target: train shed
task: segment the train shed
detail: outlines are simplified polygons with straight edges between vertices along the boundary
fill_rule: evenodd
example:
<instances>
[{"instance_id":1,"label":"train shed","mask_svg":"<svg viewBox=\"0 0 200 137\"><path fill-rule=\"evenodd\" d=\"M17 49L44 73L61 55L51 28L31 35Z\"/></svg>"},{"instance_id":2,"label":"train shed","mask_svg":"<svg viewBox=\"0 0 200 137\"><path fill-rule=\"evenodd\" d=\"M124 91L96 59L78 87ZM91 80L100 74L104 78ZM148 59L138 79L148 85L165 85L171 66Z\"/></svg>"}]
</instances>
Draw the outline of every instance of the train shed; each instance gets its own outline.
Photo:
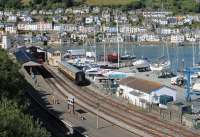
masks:
<instances>
[{"instance_id":1,"label":"train shed","mask_svg":"<svg viewBox=\"0 0 200 137\"><path fill-rule=\"evenodd\" d=\"M49 71L45 69L45 67L41 64L31 61L30 61L28 62L27 62L22 65L25 70L26 70L28 74L32 76L33 80L34 79L36 75L40 75L44 78L51 78L53 77Z\"/></svg>"}]
</instances>

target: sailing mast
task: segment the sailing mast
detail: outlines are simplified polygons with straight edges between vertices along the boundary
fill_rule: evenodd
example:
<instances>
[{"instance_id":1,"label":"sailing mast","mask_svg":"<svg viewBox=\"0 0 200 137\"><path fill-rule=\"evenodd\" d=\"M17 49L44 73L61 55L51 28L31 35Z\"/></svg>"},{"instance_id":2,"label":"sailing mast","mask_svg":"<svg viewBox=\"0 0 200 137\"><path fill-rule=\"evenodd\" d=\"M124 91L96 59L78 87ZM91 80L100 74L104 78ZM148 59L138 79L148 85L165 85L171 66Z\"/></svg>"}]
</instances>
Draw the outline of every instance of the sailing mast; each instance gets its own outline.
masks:
<instances>
[{"instance_id":1,"label":"sailing mast","mask_svg":"<svg viewBox=\"0 0 200 137\"><path fill-rule=\"evenodd\" d=\"M96 29L95 31L96 28L94 23L94 40L95 52L95 64L97 61L97 57L96 44L96 35L95 37Z\"/></svg>"},{"instance_id":2,"label":"sailing mast","mask_svg":"<svg viewBox=\"0 0 200 137\"><path fill-rule=\"evenodd\" d=\"M194 42L192 43L193 55L193 67L195 67L195 51Z\"/></svg>"},{"instance_id":3,"label":"sailing mast","mask_svg":"<svg viewBox=\"0 0 200 137\"><path fill-rule=\"evenodd\" d=\"M119 52L120 49L119 48L119 34L118 30L119 32L118 27L118 19L117 10L116 12L117 24L117 38L118 50L118 69L120 65L119 62L120 59L119 54L120 50Z\"/></svg>"},{"instance_id":4,"label":"sailing mast","mask_svg":"<svg viewBox=\"0 0 200 137\"><path fill-rule=\"evenodd\" d=\"M198 50L199 48L198 55L198 59L200 57L200 39L198 42ZM199 60L198 61L198 63L200 63Z\"/></svg>"},{"instance_id":5,"label":"sailing mast","mask_svg":"<svg viewBox=\"0 0 200 137\"><path fill-rule=\"evenodd\" d=\"M106 53L105 46L105 41L104 34L103 32L103 36L104 48L104 66L105 64L105 59L106 61L105 54L106 56L105 51Z\"/></svg>"}]
</instances>

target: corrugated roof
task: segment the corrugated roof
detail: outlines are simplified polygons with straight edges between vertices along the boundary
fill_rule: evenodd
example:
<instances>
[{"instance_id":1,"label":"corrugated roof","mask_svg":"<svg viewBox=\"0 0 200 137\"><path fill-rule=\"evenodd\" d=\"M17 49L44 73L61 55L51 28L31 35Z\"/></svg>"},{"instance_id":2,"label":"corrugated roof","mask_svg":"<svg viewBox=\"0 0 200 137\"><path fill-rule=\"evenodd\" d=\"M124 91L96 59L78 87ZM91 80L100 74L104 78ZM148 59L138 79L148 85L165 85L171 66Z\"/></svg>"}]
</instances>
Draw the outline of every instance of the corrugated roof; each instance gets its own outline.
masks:
<instances>
[{"instance_id":1,"label":"corrugated roof","mask_svg":"<svg viewBox=\"0 0 200 137\"><path fill-rule=\"evenodd\" d=\"M23 64L24 68L26 66L43 66L41 64L31 61L27 62Z\"/></svg>"},{"instance_id":2,"label":"corrugated roof","mask_svg":"<svg viewBox=\"0 0 200 137\"><path fill-rule=\"evenodd\" d=\"M61 64L61 65L75 73L82 71L81 70L74 66L70 64L65 61L62 61L58 63Z\"/></svg>"},{"instance_id":3,"label":"corrugated roof","mask_svg":"<svg viewBox=\"0 0 200 137\"><path fill-rule=\"evenodd\" d=\"M137 78L133 77L128 77L123 79L118 83L121 85L125 85L131 88L142 91L143 92L149 93L156 89L160 88L164 85L162 85L159 83L147 80Z\"/></svg>"},{"instance_id":4,"label":"corrugated roof","mask_svg":"<svg viewBox=\"0 0 200 137\"><path fill-rule=\"evenodd\" d=\"M52 48L48 48L50 49L46 49L48 50L46 51L51 53L59 51L60 52L58 49Z\"/></svg>"}]
</instances>

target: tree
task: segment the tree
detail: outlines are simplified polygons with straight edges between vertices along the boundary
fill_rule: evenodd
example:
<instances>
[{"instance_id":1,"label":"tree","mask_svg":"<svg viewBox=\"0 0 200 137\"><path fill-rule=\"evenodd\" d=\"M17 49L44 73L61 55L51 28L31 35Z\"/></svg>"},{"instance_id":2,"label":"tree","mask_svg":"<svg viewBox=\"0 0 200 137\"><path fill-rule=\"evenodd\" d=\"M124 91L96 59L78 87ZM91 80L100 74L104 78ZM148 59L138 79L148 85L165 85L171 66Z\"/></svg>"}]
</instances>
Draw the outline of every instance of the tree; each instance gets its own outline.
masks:
<instances>
[{"instance_id":1,"label":"tree","mask_svg":"<svg viewBox=\"0 0 200 137\"><path fill-rule=\"evenodd\" d=\"M22 111L18 105L14 102L3 99L4 100L0 101L0 137L50 137L50 134L43 128L41 128L41 123L40 125L39 121L34 122L32 117L31 117L28 115L23 114Z\"/></svg>"},{"instance_id":2,"label":"tree","mask_svg":"<svg viewBox=\"0 0 200 137\"><path fill-rule=\"evenodd\" d=\"M0 7L5 8L12 8L15 9L23 7L22 6L21 0L0 0Z\"/></svg>"},{"instance_id":3,"label":"tree","mask_svg":"<svg viewBox=\"0 0 200 137\"><path fill-rule=\"evenodd\" d=\"M25 97L22 95L24 94L23 91L26 87L27 84L23 77L22 77L18 71L19 70L19 66L18 64L14 64L9 58L7 54L4 50L0 50L0 85L0 97L6 98L14 100L19 103L25 103Z\"/></svg>"}]
</instances>

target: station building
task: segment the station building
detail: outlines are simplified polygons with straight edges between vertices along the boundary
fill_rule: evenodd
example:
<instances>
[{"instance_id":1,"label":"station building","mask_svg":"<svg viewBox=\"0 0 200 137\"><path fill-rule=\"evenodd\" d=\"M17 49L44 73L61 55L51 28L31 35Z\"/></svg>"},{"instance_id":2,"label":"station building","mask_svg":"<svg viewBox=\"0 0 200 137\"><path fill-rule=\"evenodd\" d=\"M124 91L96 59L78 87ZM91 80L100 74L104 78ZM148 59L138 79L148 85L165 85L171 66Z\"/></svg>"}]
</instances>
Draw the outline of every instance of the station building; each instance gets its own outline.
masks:
<instances>
[{"instance_id":1,"label":"station building","mask_svg":"<svg viewBox=\"0 0 200 137\"><path fill-rule=\"evenodd\" d=\"M158 107L167 108L167 103L176 100L176 90L173 89L163 85L162 84L147 80L137 78L133 77L128 77L119 81L119 86L117 90L117 96L120 96L129 101L129 103L133 104L137 106L145 108L147 107L147 103L152 104L157 104L160 106Z\"/></svg>"},{"instance_id":2,"label":"station building","mask_svg":"<svg viewBox=\"0 0 200 137\"><path fill-rule=\"evenodd\" d=\"M51 48L47 50L47 60L49 64L49 65L54 66L58 66L58 62L61 62L61 52L60 51L56 49Z\"/></svg>"}]
</instances>

